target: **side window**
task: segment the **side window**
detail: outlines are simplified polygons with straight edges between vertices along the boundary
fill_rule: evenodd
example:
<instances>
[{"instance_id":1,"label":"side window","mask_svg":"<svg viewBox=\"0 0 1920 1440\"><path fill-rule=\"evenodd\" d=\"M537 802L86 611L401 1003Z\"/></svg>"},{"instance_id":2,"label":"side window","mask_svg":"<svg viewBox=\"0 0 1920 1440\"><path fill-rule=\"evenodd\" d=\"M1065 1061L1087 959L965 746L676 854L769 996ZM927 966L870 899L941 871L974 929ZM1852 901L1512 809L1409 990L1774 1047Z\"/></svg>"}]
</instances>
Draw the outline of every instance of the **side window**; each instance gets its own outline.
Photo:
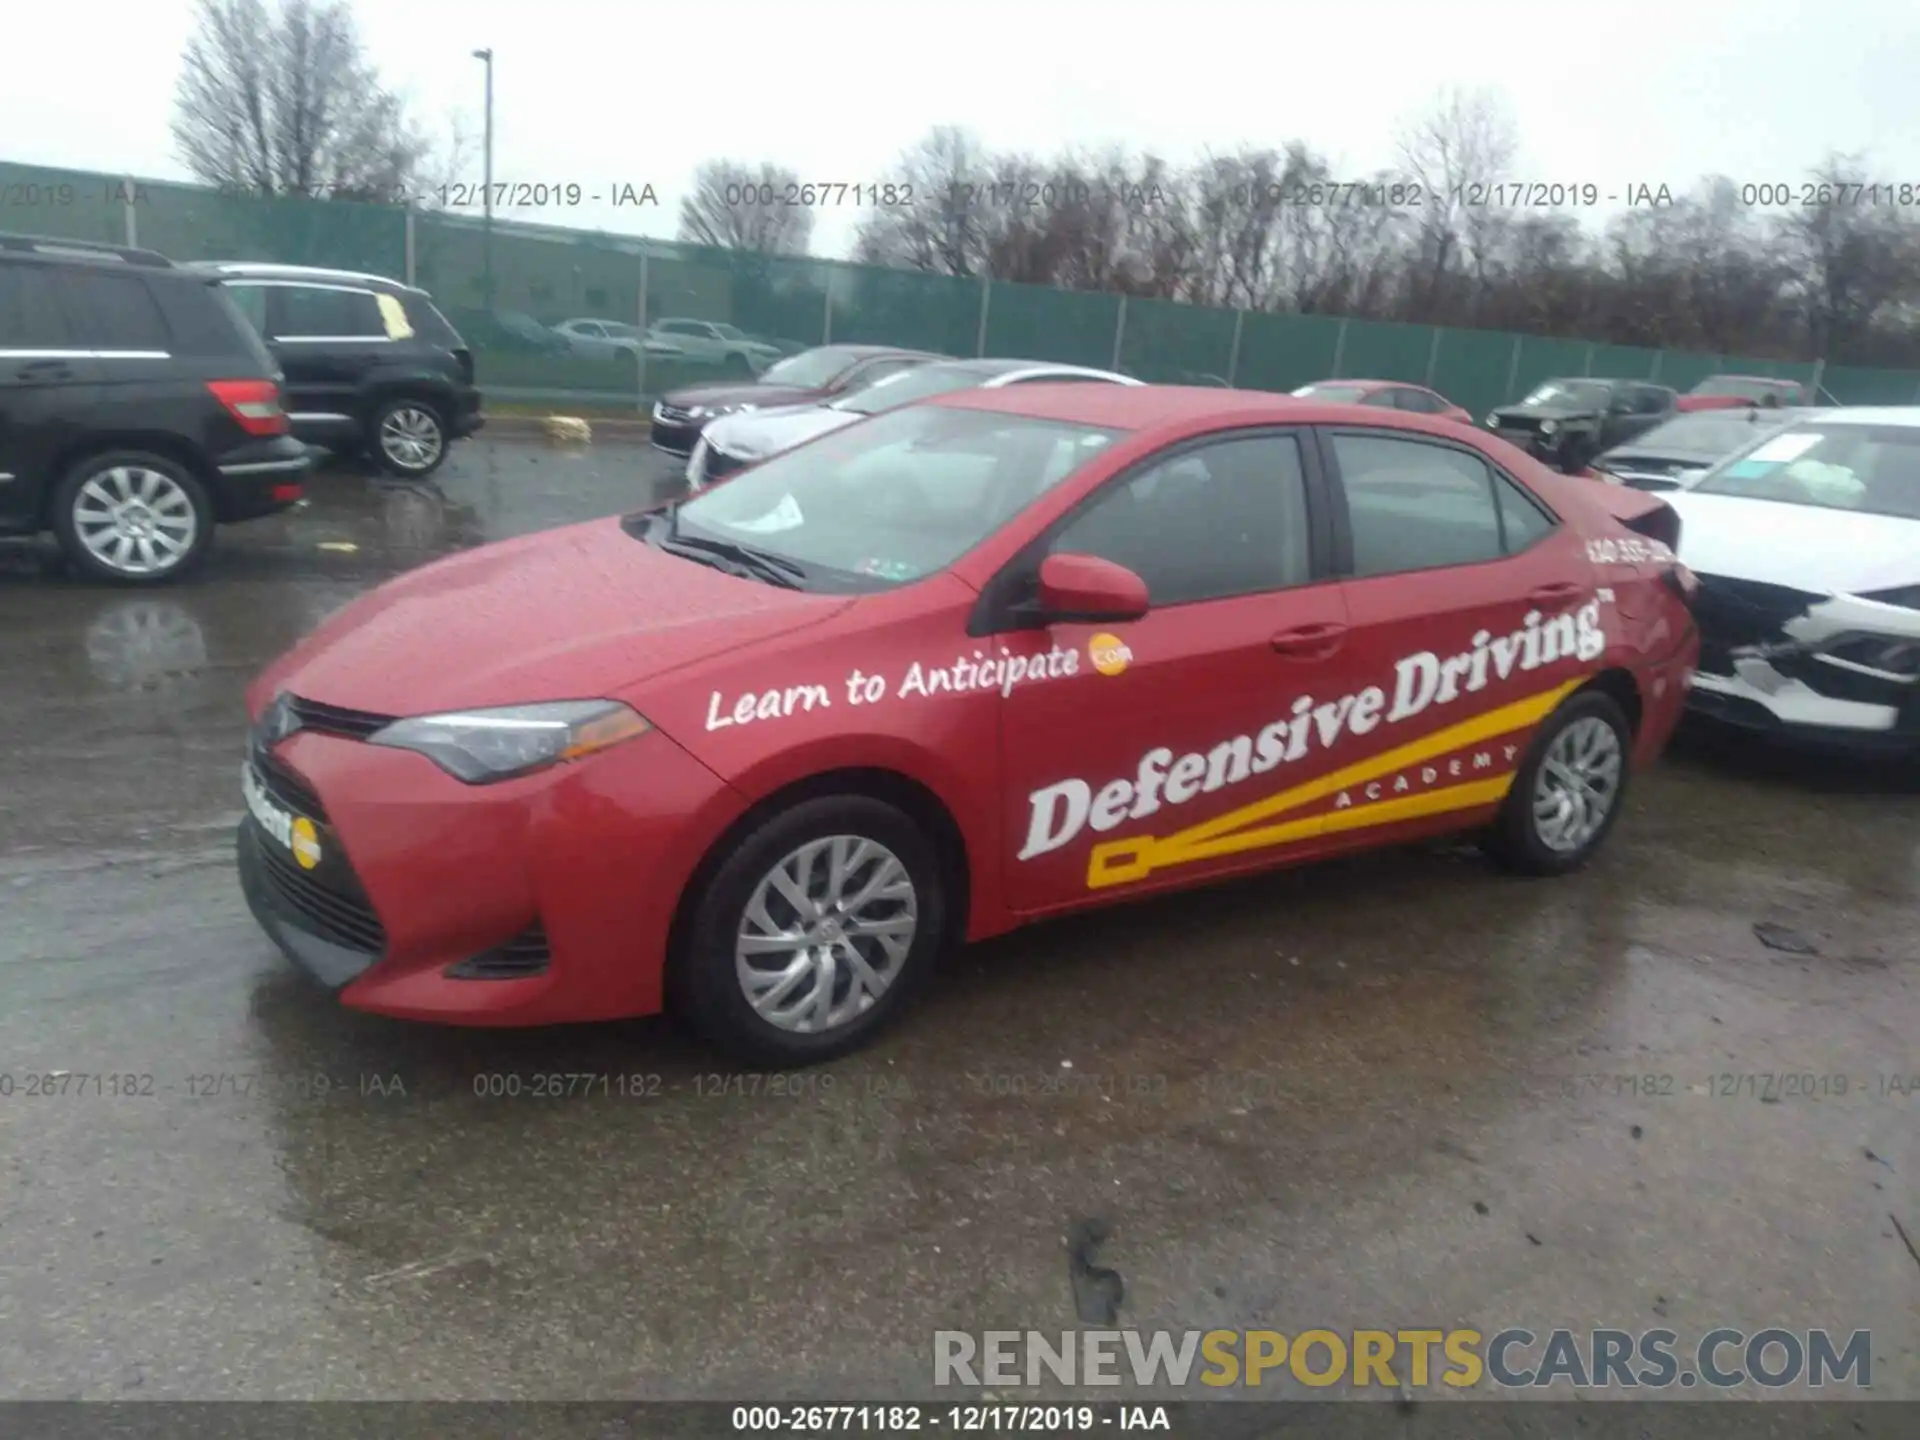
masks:
<instances>
[{"instance_id":1,"label":"side window","mask_svg":"<svg viewBox=\"0 0 1920 1440\"><path fill-rule=\"evenodd\" d=\"M1438 398L1422 390L1410 388L1401 388L1394 392L1399 408L1413 413L1428 414L1438 413L1442 408Z\"/></svg>"},{"instance_id":2,"label":"side window","mask_svg":"<svg viewBox=\"0 0 1920 1440\"><path fill-rule=\"evenodd\" d=\"M1669 392L1659 387L1647 386L1641 388L1640 409L1642 413L1658 415L1665 412L1669 407L1670 399Z\"/></svg>"},{"instance_id":3,"label":"side window","mask_svg":"<svg viewBox=\"0 0 1920 1440\"><path fill-rule=\"evenodd\" d=\"M1292 435L1267 435L1222 441L1184 452L1107 486L1054 538L1051 551L1093 554L1127 567L1144 578L1155 607L1271 591L1311 580L1306 492L1297 438Z\"/></svg>"},{"instance_id":4,"label":"side window","mask_svg":"<svg viewBox=\"0 0 1920 1440\"><path fill-rule=\"evenodd\" d=\"M37 350L59 350L85 348L70 335L46 269L34 265L0 263L0 349Z\"/></svg>"},{"instance_id":5,"label":"side window","mask_svg":"<svg viewBox=\"0 0 1920 1440\"><path fill-rule=\"evenodd\" d=\"M280 287L277 333L280 338L335 339L387 338L387 331L375 297L371 292L304 286Z\"/></svg>"},{"instance_id":6,"label":"side window","mask_svg":"<svg viewBox=\"0 0 1920 1440\"><path fill-rule=\"evenodd\" d=\"M1511 555L1523 552L1556 529L1556 521L1519 485L1497 471L1491 471L1506 553Z\"/></svg>"},{"instance_id":7,"label":"side window","mask_svg":"<svg viewBox=\"0 0 1920 1440\"><path fill-rule=\"evenodd\" d=\"M1349 512L1355 576L1364 577L1489 561L1502 557L1501 524L1490 468L1476 456L1462 450L1429 442L1348 432L1332 438Z\"/></svg>"},{"instance_id":8,"label":"side window","mask_svg":"<svg viewBox=\"0 0 1920 1440\"><path fill-rule=\"evenodd\" d=\"M1396 391L1391 388L1369 391L1361 397L1359 404L1379 408L1397 408Z\"/></svg>"},{"instance_id":9,"label":"side window","mask_svg":"<svg viewBox=\"0 0 1920 1440\"><path fill-rule=\"evenodd\" d=\"M225 286L226 292L240 311L257 332L264 336L267 332L267 292L265 287L251 284L230 283Z\"/></svg>"},{"instance_id":10,"label":"side window","mask_svg":"<svg viewBox=\"0 0 1920 1440\"><path fill-rule=\"evenodd\" d=\"M165 320L145 282L136 275L77 269L60 273L54 283L74 341L79 348L106 351L170 352L171 339Z\"/></svg>"}]
</instances>

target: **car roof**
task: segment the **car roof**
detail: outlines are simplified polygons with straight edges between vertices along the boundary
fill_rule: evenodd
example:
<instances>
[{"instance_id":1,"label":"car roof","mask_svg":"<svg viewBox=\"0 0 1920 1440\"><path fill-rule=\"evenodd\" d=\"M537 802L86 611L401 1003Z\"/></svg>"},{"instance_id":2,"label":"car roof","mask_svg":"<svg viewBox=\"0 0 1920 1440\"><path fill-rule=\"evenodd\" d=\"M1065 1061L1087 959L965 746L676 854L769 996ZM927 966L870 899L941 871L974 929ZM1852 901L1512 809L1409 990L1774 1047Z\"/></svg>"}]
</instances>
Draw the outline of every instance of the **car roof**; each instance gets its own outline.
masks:
<instances>
[{"instance_id":1,"label":"car roof","mask_svg":"<svg viewBox=\"0 0 1920 1440\"><path fill-rule=\"evenodd\" d=\"M1354 406L1263 392L1199 386L1136 385L1132 386L1067 383L1059 385L1038 384L952 392L925 403L986 410L1028 417L1132 431L1200 423L1216 419L1251 424L1332 422L1365 413L1371 425L1376 417L1398 417L1399 412L1377 410L1361 411Z\"/></svg>"},{"instance_id":2,"label":"car roof","mask_svg":"<svg viewBox=\"0 0 1920 1440\"><path fill-rule=\"evenodd\" d=\"M942 368L989 377L1034 370L1056 371L1063 374L1112 375L1118 373L1066 362L996 357L942 359Z\"/></svg>"},{"instance_id":3,"label":"car roof","mask_svg":"<svg viewBox=\"0 0 1920 1440\"><path fill-rule=\"evenodd\" d=\"M319 284L350 284L415 294L426 294L422 290L391 278L368 273L322 267L314 267L264 262L195 261L186 263L185 268L239 278L273 279L290 281L309 280Z\"/></svg>"},{"instance_id":4,"label":"car roof","mask_svg":"<svg viewBox=\"0 0 1920 1440\"><path fill-rule=\"evenodd\" d=\"M1853 407L1806 407L1798 409L1796 418L1815 420L1821 424L1854 424L1920 428L1920 406L1857 406Z\"/></svg>"},{"instance_id":5,"label":"car roof","mask_svg":"<svg viewBox=\"0 0 1920 1440\"><path fill-rule=\"evenodd\" d=\"M1735 380L1786 386L1800 386L1803 382L1793 379L1774 376L1765 376L1735 373L1722 373L1716 372L1698 383L1706 383L1713 380Z\"/></svg>"},{"instance_id":6,"label":"car roof","mask_svg":"<svg viewBox=\"0 0 1920 1440\"><path fill-rule=\"evenodd\" d=\"M1370 391L1385 388L1404 388L1423 389L1427 388L1414 382L1342 377L1344 378L1331 378L1309 382L1312 387L1327 386L1341 386Z\"/></svg>"}]
</instances>

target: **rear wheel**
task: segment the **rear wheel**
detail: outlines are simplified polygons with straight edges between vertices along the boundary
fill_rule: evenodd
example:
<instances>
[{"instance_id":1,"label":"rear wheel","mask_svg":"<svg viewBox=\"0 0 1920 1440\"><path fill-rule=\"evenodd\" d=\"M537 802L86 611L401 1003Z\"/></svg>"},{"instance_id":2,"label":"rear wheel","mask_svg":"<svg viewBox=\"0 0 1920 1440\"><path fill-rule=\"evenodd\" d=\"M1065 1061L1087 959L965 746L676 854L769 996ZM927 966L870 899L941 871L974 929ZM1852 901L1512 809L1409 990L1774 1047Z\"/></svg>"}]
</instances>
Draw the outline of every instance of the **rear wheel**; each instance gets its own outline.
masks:
<instances>
[{"instance_id":1,"label":"rear wheel","mask_svg":"<svg viewBox=\"0 0 1920 1440\"><path fill-rule=\"evenodd\" d=\"M1577 869L1595 853L1618 818L1626 793L1632 730L1618 703L1602 692L1589 690L1572 695L1543 724L1522 762L1500 812L1481 844L1488 854L1508 868L1527 874L1554 875Z\"/></svg>"},{"instance_id":2,"label":"rear wheel","mask_svg":"<svg viewBox=\"0 0 1920 1440\"><path fill-rule=\"evenodd\" d=\"M428 401L404 397L387 402L376 412L371 429L371 449L376 462L390 473L407 478L419 478L436 470L446 457L447 447L444 421L438 409Z\"/></svg>"},{"instance_id":3,"label":"rear wheel","mask_svg":"<svg viewBox=\"0 0 1920 1440\"><path fill-rule=\"evenodd\" d=\"M51 525L68 561L93 578L124 584L158 584L186 572L201 559L211 538L215 518L209 497L200 482L175 460L149 452L123 451L93 457L73 466L54 490Z\"/></svg>"},{"instance_id":4,"label":"rear wheel","mask_svg":"<svg viewBox=\"0 0 1920 1440\"><path fill-rule=\"evenodd\" d=\"M828 796L801 802L771 817L736 843L700 892L675 959L675 1007L710 1042L747 1063L779 1067L817 1063L857 1048L894 1015L932 967L948 915L947 887L933 847L918 826L897 808L865 796Z\"/></svg>"}]
</instances>

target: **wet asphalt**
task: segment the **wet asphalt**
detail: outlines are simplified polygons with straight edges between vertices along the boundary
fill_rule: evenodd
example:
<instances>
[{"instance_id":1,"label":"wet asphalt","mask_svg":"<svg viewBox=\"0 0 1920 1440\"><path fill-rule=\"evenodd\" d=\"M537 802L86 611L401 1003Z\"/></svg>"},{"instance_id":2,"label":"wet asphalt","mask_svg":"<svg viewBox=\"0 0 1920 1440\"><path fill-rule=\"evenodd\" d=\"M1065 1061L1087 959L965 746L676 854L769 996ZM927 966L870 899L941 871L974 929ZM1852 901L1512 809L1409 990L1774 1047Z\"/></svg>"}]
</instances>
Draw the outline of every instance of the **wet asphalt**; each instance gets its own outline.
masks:
<instances>
[{"instance_id":1,"label":"wet asphalt","mask_svg":"<svg viewBox=\"0 0 1920 1440\"><path fill-rule=\"evenodd\" d=\"M662 456L616 440L573 451L507 438L465 444L432 487L391 487L329 469L303 511L222 532L209 565L185 584L134 594L75 581L34 546L0 548L0 1393L7 1398L564 1398L930 1396L932 1332L1100 1324L1158 1328L1471 1326L1872 1329L1876 1398L1920 1396L1919 1198L1920 788L1911 777L1693 734L1638 786L1604 856L1576 878L1521 882L1447 846L1367 857L1039 927L962 953L899 1026L857 1057L784 1079L731 1074L662 1021L525 1033L434 1030L343 1013L292 972L247 915L232 869L246 680L322 616L369 585L448 550L636 506L675 482ZM1104 1225L1095 1277L1071 1263L1065 1236ZM552 1074L604 1076L591 1094L534 1095Z\"/></svg>"}]
</instances>

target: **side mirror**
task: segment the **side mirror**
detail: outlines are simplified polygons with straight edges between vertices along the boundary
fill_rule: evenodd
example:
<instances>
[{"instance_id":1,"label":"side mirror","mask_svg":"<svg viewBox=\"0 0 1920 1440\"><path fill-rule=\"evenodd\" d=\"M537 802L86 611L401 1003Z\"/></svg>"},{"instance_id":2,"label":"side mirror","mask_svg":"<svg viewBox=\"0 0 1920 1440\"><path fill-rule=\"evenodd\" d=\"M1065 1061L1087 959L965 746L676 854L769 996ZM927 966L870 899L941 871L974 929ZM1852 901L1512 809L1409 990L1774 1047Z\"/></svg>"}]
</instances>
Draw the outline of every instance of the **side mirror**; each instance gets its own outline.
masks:
<instances>
[{"instance_id":1,"label":"side mirror","mask_svg":"<svg viewBox=\"0 0 1920 1440\"><path fill-rule=\"evenodd\" d=\"M1047 556L1039 568L1038 617L1047 622L1097 623L1131 621L1144 616L1149 608L1149 593L1145 581L1132 571L1113 562L1088 554L1064 553Z\"/></svg>"}]
</instances>

